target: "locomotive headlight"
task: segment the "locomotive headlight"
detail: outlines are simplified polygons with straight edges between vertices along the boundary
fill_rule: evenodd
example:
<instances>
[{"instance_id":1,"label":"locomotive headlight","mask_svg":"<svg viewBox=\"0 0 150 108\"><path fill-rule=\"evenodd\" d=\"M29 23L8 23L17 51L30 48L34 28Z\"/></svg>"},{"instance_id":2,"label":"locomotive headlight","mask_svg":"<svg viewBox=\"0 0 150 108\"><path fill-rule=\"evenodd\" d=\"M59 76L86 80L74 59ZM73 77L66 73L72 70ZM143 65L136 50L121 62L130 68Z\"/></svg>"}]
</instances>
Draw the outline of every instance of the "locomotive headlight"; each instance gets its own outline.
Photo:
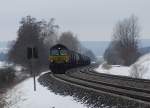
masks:
<instances>
[{"instance_id":1,"label":"locomotive headlight","mask_svg":"<svg viewBox=\"0 0 150 108\"><path fill-rule=\"evenodd\" d=\"M66 63L70 60L66 57L65 60Z\"/></svg>"}]
</instances>

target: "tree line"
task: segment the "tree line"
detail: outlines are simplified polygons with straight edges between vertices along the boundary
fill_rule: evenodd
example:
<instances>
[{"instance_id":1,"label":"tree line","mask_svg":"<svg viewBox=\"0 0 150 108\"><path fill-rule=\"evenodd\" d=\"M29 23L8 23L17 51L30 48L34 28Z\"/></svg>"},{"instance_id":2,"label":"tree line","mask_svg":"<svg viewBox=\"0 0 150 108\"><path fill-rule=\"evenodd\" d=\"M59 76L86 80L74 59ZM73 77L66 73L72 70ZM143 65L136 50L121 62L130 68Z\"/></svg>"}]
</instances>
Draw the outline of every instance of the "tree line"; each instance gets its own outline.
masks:
<instances>
[{"instance_id":1,"label":"tree line","mask_svg":"<svg viewBox=\"0 0 150 108\"><path fill-rule=\"evenodd\" d=\"M34 60L34 64L35 68L33 68L37 71L41 70L39 69L44 69L48 67L49 61L48 63L49 48L58 43L62 44L66 46L70 49L77 52L84 54L89 54L88 56L92 58L90 59L95 59L95 56L92 51L83 47L77 37L73 33L69 31L59 34L58 29L59 29L59 25L55 24L55 22L54 18L51 18L48 22L44 20L38 21L37 19L30 16L26 16L21 19L19 28L17 32L17 39L11 43L9 52L8 53L8 59L9 61L19 65L23 66L27 68L30 68L30 64L28 59L27 58L27 47L34 46L36 46L38 49L38 59L36 60Z\"/></svg>"}]
</instances>

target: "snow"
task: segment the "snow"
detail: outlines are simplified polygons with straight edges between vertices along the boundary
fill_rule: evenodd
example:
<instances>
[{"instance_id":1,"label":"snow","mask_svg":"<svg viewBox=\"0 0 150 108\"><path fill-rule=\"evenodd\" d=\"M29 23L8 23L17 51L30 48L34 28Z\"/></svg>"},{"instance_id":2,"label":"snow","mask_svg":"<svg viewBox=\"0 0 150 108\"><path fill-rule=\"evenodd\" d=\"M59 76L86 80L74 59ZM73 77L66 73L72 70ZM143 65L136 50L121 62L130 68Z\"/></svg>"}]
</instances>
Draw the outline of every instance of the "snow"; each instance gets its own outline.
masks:
<instances>
[{"instance_id":1,"label":"snow","mask_svg":"<svg viewBox=\"0 0 150 108\"><path fill-rule=\"evenodd\" d=\"M0 61L0 68L4 67L5 66L5 62Z\"/></svg>"},{"instance_id":2,"label":"snow","mask_svg":"<svg viewBox=\"0 0 150 108\"><path fill-rule=\"evenodd\" d=\"M0 61L0 68L5 68L6 67L13 66L16 71L20 71L25 68L23 68L23 67L18 65L14 66L13 65L13 64L5 62L6 61Z\"/></svg>"},{"instance_id":3,"label":"snow","mask_svg":"<svg viewBox=\"0 0 150 108\"><path fill-rule=\"evenodd\" d=\"M150 79L150 53L148 54L147 54L139 58L135 63L128 67L129 66L114 65L110 65L110 68L108 69L104 68L104 63L102 64L97 68L95 70L100 73L112 74L115 75L128 76L133 77L146 79Z\"/></svg>"},{"instance_id":4,"label":"snow","mask_svg":"<svg viewBox=\"0 0 150 108\"><path fill-rule=\"evenodd\" d=\"M16 86L12 89L7 92L5 97L8 104L5 108L37 108L84 108L84 106L83 105L78 103L74 101L72 97L68 96L64 97L57 95L56 95L48 90L46 87L44 87L38 83L37 79L36 77L37 91L34 91L33 88L33 78L29 78Z\"/></svg>"},{"instance_id":5,"label":"snow","mask_svg":"<svg viewBox=\"0 0 150 108\"><path fill-rule=\"evenodd\" d=\"M4 68L10 66L12 66L12 64L8 64L8 63L4 61L0 61L0 68Z\"/></svg>"},{"instance_id":6,"label":"snow","mask_svg":"<svg viewBox=\"0 0 150 108\"><path fill-rule=\"evenodd\" d=\"M105 69L103 68L103 64L101 65L97 68L95 69L97 72L109 74L118 75L125 76L129 76L130 68L129 67L116 65L111 65L111 68L109 69Z\"/></svg>"},{"instance_id":7,"label":"snow","mask_svg":"<svg viewBox=\"0 0 150 108\"><path fill-rule=\"evenodd\" d=\"M3 47L1 48L0 49L0 53L7 53L9 49L9 48L4 47L6 48Z\"/></svg>"},{"instance_id":8,"label":"snow","mask_svg":"<svg viewBox=\"0 0 150 108\"><path fill-rule=\"evenodd\" d=\"M141 77L145 79L150 79L150 53L145 55L141 57L140 57L138 61L131 66L136 66L137 71L141 73Z\"/></svg>"}]
</instances>

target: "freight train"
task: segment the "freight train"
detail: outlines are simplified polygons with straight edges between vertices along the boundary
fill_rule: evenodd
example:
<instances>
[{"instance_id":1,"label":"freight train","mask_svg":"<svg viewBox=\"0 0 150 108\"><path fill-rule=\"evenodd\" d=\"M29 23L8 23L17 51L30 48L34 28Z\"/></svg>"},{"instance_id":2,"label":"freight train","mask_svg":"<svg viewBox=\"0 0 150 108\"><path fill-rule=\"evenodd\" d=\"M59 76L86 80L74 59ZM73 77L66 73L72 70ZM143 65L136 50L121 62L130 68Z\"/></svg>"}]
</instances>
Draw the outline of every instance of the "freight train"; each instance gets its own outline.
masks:
<instances>
[{"instance_id":1,"label":"freight train","mask_svg":"<svg viewBox=\"0 0 150 108\"><path fill-rule=\"evenodd\" d=\"M89 65L91 61L90 58L84 55L68 49L66 46L59 44L57 44L50 48L49 57L49 69L53 72L51 73L64 74L67 69L74 68L76 67Z\"/></svg>"}]
</instances>

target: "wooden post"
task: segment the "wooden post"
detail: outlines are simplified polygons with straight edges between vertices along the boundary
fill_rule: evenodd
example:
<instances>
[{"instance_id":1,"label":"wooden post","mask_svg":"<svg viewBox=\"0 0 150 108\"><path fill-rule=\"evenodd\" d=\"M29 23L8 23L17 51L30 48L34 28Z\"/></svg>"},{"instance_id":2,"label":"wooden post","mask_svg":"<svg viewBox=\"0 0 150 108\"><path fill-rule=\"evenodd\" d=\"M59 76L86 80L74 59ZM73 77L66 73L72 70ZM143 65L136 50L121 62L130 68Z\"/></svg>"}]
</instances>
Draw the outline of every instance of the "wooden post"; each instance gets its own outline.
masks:
<instances>
[{"instance_id":1,"label":"wooden post","mask_svg":"<svg viewBox=\"0 0 150 108\"><path fill-rule=\"evenodd\" d=\"M38 51L36 47L28 47L27 50L27 57L30 61L30 67L31 75L33 75L34 91L36 91L36 75L34 71L32 70L33 66L32 65L33 59L37 59L38 57Z\"/></svg>"},{"instance_id":2,"label":"wooden post","mask_svg":"<svg viewBox=\"0 0 150 108\"><path fill-rule=\"evenodd\" d=\"M31 70L31 75L33 75L33 81L34 87L34 91L36 91L36 85L35 72L33 70L33 59L30 60L31 65L30 72Z\"/></svg>"},{"instance_id":3,"label":"wooden post","mask_svg":"<svg viewBox=\"0 0 150 108\"><path fill-rule=\"evenodd\" d=\"M33 76L33 81L34 87L34 91L36 91L36 75L33 69L33 59L31 59L31 72Z\"/></svg>"},{"instance_id":4,"label":"wooden post","mask_svg":"<svg viewBox=\"0 0 150 108\"><path fill-rule=\"evenodd\" d=\"M36 81L35 77L36 79L35 72L33 72L34 74L34 79L33 77L34 81L34 91L36 91Z\"/></svg>"}]
</instances>

